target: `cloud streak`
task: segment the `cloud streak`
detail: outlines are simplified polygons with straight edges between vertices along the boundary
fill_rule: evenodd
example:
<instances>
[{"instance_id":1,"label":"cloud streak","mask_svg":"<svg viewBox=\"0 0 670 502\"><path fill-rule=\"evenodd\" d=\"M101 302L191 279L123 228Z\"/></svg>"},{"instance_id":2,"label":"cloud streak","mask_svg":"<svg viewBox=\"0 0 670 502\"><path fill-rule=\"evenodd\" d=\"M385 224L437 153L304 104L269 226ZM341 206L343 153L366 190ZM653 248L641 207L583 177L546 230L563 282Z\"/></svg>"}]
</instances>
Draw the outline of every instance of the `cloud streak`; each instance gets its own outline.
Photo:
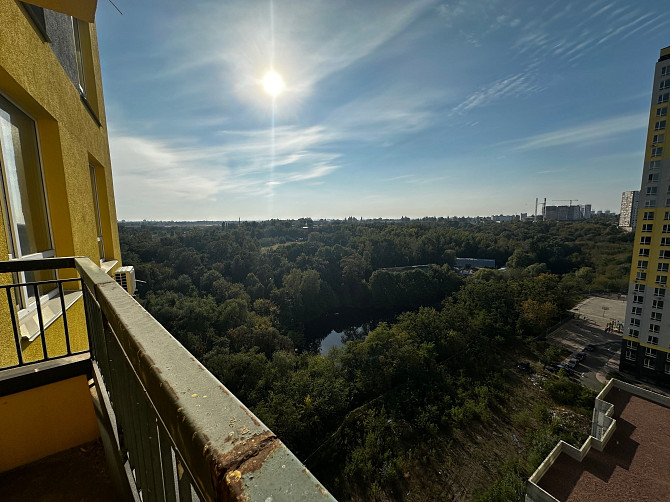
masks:
<instances>
[{"instance_id":1,"label":"cloud streak","mask_svg":"<svg viewBox=\"0 0 670 502\"><path fill-rule=\"evenodd\" d=\"M618 135L629 132L644 129L649 116L645 113L622 116L561 129L520 140L514 150L531 150L562 146L578 146L591 145L597 142L611 139Z\"/></svg>"}]
</instances>

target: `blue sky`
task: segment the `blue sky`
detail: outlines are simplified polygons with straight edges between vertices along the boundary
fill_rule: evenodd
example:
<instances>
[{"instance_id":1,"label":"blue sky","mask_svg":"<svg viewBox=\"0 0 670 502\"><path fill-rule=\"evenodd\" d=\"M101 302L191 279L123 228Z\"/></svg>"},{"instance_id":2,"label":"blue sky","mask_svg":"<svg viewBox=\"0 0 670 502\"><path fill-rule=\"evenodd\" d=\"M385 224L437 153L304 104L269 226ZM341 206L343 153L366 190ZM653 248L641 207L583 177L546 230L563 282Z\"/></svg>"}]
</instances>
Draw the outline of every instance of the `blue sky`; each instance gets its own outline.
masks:
<instances>
[{"instance_id":1,"label":"blue sky","mask_svg":"<svg viewBox=\"0 0 670 502\"><path fill-rule=\"evenodd\" d=\"M576 199L597 209L618 210L622 190L639 189L655 61L661 48L670 45L670 20L665 2L645 0L549 1L528 0L384 1L309 0L299 1L148 1L114 0L124 14L120 15L108 1L98 2L97 21L118 219L228 220L311 217L316 218L482 215L534 212L535 198ZM282 76L287 87L275 100L263 91L262 78L272 68Z\"/></svg>"}]
</instances>

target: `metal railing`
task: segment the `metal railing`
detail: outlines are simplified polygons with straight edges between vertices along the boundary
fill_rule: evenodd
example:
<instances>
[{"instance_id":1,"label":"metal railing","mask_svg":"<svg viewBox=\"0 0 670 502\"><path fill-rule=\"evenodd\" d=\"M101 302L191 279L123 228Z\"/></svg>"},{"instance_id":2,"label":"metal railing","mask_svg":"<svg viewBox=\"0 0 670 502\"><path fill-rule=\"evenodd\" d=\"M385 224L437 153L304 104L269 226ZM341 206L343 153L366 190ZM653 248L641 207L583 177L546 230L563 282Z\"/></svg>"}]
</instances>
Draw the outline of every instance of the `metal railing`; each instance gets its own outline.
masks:
<instances>
[{"instance_id":1,"label":"metal railing","mask_svg":"<svg viewBox=\"0 0 670 502\"><path fill-rule=\"evenodd\" d=\"M87 258L59 258L0 263L0 272L65 268L76 268L81 280L88 337L94 377L105 421L111 425L116 461L128 479L128 494L138 501L268 501L302 501L335 500L328 492L266 426L262 423L118 284Z\"/></svg>"},{"instance_id":2,"label":"metal railing","mask_svg":"<svg viewBox=\"0 0 670 502\"><path fill-rule=\"evenodd\" d=\"M81 278L62 279L21 282L9 284L0 284L0 288L4 289L6 293L7 303L16 354L18 364L8 366L4 366L0 369L9 369L84 353L88 352L88 349L72 352L63 284L74 282L81 284ZM12 298L12 290L23 287L32 288L35 300L34 308L37 314L39 330L35 338L39 337L41 342L42 356L26 362L23 356L22 337L16 309L16 300L17 292ZM61 312L64 333L65 353L49 355L46 338L47 322L44 317L44 311L39 287L55 283L57 290ZM0 273L10 273L15 274L19 272L42 270L52 270L70 268L75 268L73 259L50 258L52 259L18 260L0 262Z\"/></svg>"}]
</instances>

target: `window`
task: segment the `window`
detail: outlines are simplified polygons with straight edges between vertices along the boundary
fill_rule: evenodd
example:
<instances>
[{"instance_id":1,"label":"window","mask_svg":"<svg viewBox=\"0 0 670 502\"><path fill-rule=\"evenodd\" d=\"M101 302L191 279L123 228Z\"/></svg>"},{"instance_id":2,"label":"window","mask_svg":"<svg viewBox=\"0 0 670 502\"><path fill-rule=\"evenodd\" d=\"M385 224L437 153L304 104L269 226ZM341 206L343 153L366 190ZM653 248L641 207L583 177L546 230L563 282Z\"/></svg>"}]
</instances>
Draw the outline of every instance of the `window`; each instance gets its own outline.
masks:
<instances>
[{"instance_id":1,"label":"window","mask_svg":"<svg viewBox=\"0 0 670 502\"><path fill-rule=\"evenodd\" d=\"M641 248L639 251L639 252L638 256L643 257L649 257L650 255L650 250L647 248Z\"/></svg>"},{"instance_id":2,"label":"window","mask_svg":"<svg viewBox=\"0 0 670 502\"><path fill-rule=\"evenodd\" d=\"M655 333L659 333L660 331L660 325L654 324L650 324L649 327L649 331ZM656 343L657 345L657 340Z\"/></svg>"},{"instance_id":3,"label":"window","mask_svg":"<svg viewBox=\"0 0 670 502\"><path fill-rule=\"evenodd\" d=\"M665 297L665 290L664 288L660 288L656 287L658 288L654 288L654 296L661 297Z\"/></svg>"},{"instance_id":4,"label":"window","mask_svg":"<svg viewBox=\"0 0 670 502\"><path fill-rule=\"evenodd\" d=\"M86 97L86 86L84 74L84 67L81 44L79 25L79 21L75 18L71 18L73 31L74 48L77 66L77 74L78 80L77 85L78 89L82 96Z\"/></svg>"},{"instance_id":5,"label":"window","mask_svg":"<svg viewBox=\"0 0 670 502\"><path fill-rule=\"evenodd\" d=\"M666 127L666 121L664 120L660 121L656 121L654 130L658 131L659 130L664 130Z\"/></svg>"},{"instance_id":6,"label":"window","mask_svg":"<svg viewBox=\"0 0 670 502\"><path fill-rule=\"evenodd\" d=\"M638 293L642 293L645 291L646 287L644 284L635 284L634 287L634 292Z\"/></svg>"},{"instance_id":7,"label":"window","mask_svg":"<svg viewBox=\"0 0 670 502\"><path fill-rule=\"evenodd\" d=\"M642 308L640 307L633 307L631 313L632 315L636 315L638 316L642 315Z\"/></svg>"},{"instance_id":8,"label":"window","mask_svg":"<svg viewBox=\"0 0 670 502\"><path fill-rule=\"evenodd\" d=\"M646 281L646 276L647 276L646 272L637 272L636 275L636 281Z\"/></svg>"},{"instance_id":9,"label":"window","mask_svg":"<svg viewBox=\"0 0 670 502\"><path fill-rule=\"evenodd\" d=\"M659 323L662 319L662 313L652 311L651 313L651 317L650 317L652 321L659 321Z\"/></svg>"},{"instance_id":10,"label":"window","mask_svg":"<svg viewBox=\"0 0 670 502\"><path fill-rule=\"evenodd\" d=\"M659 90L662 90L670 88L670 80L661 80L659 84Z\"/></svg>"},{"instance_id":11,"label":"window","mask_svg":"<svg viewBox=\"0 0 670 502\"><path fill-rule=\"evenodd\" d=\"M633 303L638 304L642 304L644 301L644 296L640 295L634 295L633 298Z\"/></svg>"},{"instance_id":12,"label":"window","mask_svg":"<svg viewBox=\"0 0 670 502\"><path fill-rule=\"evenodd\" d=\"M653 173L648 175L648 182L653 183L658 182L659 174L657 173Z\"/></svg>"},{"instance_id":13,"label":"window","mask_svg":"<svg viewBox=\"0 0 670 502\"><path fill-rule=\"evenodd\" d=\"M6 230L10 259L30 257L34 258L53 257L54 253L48 216L36 130L34 121L0 94L0 193L2 210L5 215ZM26 308L35 302L34 288L22 287L14 291L17 308ZM55 274L51 271L18 273L17 282L28 282L55 279ZM43 285L39 287L40 296L54 290L53 285Z\"/></svg>"},{"instance_id":14,"label":"window","mask_svg":"<svg viewBox=\"0 0 670 502\"><path fill-rule=\"evenodd\" d=\"M661 167L661 162L660 160L656 160L654 161L650 161L649 168L652 169L657 169Z\"/></svg>"},{"instance_id":15,"label":"window","mask_svg":"<svg viewBox=\"0 0 670 502\"><path fill-rule=\"evenodd\" d=\"M652 358L645 357L644 362L643 364L645 368L651 369L655 369L655 360L656 359Z\"/></svg>"},{"instance_id":16,"label":"window","mask_svg":"<svg viewBox=\"0 0 670 502\"><path fill-rule=\"evenodd\" d=\"M664 142L664 134L655 134L652 139L652 145L656 145Z\"/></svg>"},{"instance_id":17,"label":"window","mask_svg":"<svg viewBox=\"0 0 670 502\"><path fill-rule=\"evenodd\" d=\"M657 271L660 272L668 272L669 270L669 264L667 263L658 263L657 267Z\"/></svg>"},{"instance_id":18,"label":"window","mask_svg":"<svg viewBox=\"0 0 670 502\"><path fill-rule=\"evenodd\" d=\"M626 356L625 354L626 359L631 361L635 361L636 357L636 352L632 350L626 350Z\"/></svg>"},{"instance_id":19,"label":"window","mask_svg":"<svg viewBox=\"0 0 670 502\"><path fill-rule=\"evenodd\" d=\"M662 93L664 94L660 94L657 101L657 104L660 104L668 102L670 98L670 93Z\"/></svg>"},{"instance_id":20,"label":"window","mask_svg":"<svg viewBox=\"0 0 670 502\"><path fill-rule=\"evenodd\" d=\"M664 304L664 300L653 300L652 304L652 308L657 309L663 309Z\"/></svg>"},{"instance_id":21,"label":"window","mask_svg":"<svg viewBox=\"0 0 670 502\"><path fill-rule=\"evenodd\" d=\"M651 200L646 200L645 203L644 207L647 208L657 207L656 206L656 200L654 199L649 199Z\"/></svg>"},{"instance_id":22,"label":"window","mask_svg":"<svg viewBox=\"0 0 670 502\"><path fill-rule=\"evenodd\" d=\"M630 323L631 326L638 327L640 326L640 319L635 318L631 318Z\"/></svg>"},{"instance_id":23,"label":"window","mask_svg":"<svg viewBox=\"0 0 670 502\"><path fill-rule=\"evenodd\" d=\"M653 224L644 224L643 223L641 232L652 232L653 228Z\"/></svg>"},{"instance_id":24,"label":"window","mask_svg":"<svg viewBox=\"0 0 670 502\"><path fill-rule=\"evenodd\" d=\"M640 239L640 244L643 245L650 245L651 243L651 236L642 236Z\"/></svg>"},{"instance_id":25,"label":"window","mask_svg":"<svg viewBox=\"0 0 670 502\"><path fill-rule=\"evenodd\" d=\"M648 261L646 260L638 260L637 264L637 268L642 270L646 270L648 266Z\"/></svg>"},{"instance_id":26,"label":"window","mask_svg":"<svg viewBox=\"0 0 670 502\"><path fill-rule=\"evenodd\" d=\"M670 363L666 363L665 365L664 372L666 374L670 374Z\"/></svg>"},{"instance_id":27,"label":"window","mask_svg":"<svg viewBox=\"0 0 670 502\"><path fill-rule=\"evenodd\" d=\"M658 157L662 156L663 152L663 147L656 147L651 149L651 157Z\"/></svg>"},{"instance_id":28,"label":"window","mask_svg":"<svg viewBox=\"0 0 670 502\"><path fill-rule=\"evenodd\" d=\"M667 276L657 275L655 280L656 284L658 284L662 286L665 286L667 283Z\"/></svg>"},{"instance_id":29,"label":"window","mask_svg":"<svg viewBox=\"0 0 670 502\"><path fill-rule=\"evenodd\" d=\"M661 76L663 76L670 75L670 66L666 66L661 68Z\"/></svg>"},{"instance_id":30,"label":"window","mask_svg":"<svg viewBox=\"0 0 670 502\"><path fill-rule=\"evenodd\" d=\"M652 211L645 211L643 214L643 220L653 220L654 218L654 212ZM670 215L670 211L666 214ZM668 219L670 219L669 217Z\"/></svg>"},{"instance_id":31,"label":"window","mask_svg":"<svg viewBox=\"0 0 670 502\"><path fill-rule=\"evenodd\" d=\"M670 251L666 250L661 250L659 253L659 259L670 259Z\"/></svg>"},{"instance_id":32,"label":"window","mask_svg":"<svg viewBox=\"0 0 670 502\"><path fill-rule=\"evenodd\" d=\"M626 347L629 349L637 349L638 343L634 341L628 340L626 342Z\"/></svg>"},{"instance_id":33,"label":"window","mask_svg":"<svg viewBox=\"0 0 670 502\"><path fill-rule=\"evenodd\" d=\"M670 224L664 224L662 228L662 233L670 233Z\"/></svg>"},{"instance_id":34,"label":"window","mask_svg":"<svg viewBox=\"0 0 670 502\"><path fill-rule=\"evenodd\" d=\"M657 109L656 116L657 117L663 117L667 116L667 107L665 107Z\"/></svg>"},{"instance_id":35,"label":"window","mask_svg":"<svg viewBox=\"0 0 670 502\"><path fill-rule=\"evenodd\" d=\"M640 337L639 336L639 330L634 329L630 328L629 331L629 336L636 338ZM628 344L633 344L636 342L628 341ZM630 345L628 346L633 346L631 345Z\"/></svg>"},{"instance_id":36,"label":"window","mask_svg":"<svg viewBox=\"0 0 670 502\"><path fill-rule=\"evenodd\" d=\"M653 187L647 187L646 191L646 195L648 196L657 194L657 187L655 186L651 186Z\"/></svg>"},{"instance_id":37,"label":"window","mask_svg":"<svg viewBox=\"0 0 670 502\"><path fill-rule=\"evenodd\" d=\"M100 259L101 263L105 258L104 246L100 213L98 195L97 185L96 168L91 163L89 166L91 179L92 191L94 202L94 207L96 219L97 227L97 239Z\"/></svg>"},{"instance_id":38,"label":"window","mask_svg":"<svg viewBox=\"0 0 670 502\"><path fill-rule=\"evenodd\" d=\"M661 237L661 246L670 246L670 237Z\"/></svg>"}]
</instances>

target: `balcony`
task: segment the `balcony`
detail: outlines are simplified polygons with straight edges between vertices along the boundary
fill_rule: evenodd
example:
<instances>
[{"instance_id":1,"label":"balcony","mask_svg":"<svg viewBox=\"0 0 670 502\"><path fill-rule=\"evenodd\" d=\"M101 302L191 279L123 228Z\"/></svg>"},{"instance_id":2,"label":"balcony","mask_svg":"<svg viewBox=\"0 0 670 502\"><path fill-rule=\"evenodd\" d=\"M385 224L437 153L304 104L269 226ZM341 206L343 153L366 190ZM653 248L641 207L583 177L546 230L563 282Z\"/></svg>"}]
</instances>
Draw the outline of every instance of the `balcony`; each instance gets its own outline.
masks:
<instances>
[{"instance_id":1,"label":"balcony","mask_svg":"<svg viewBox=\"0 0 670 502\"><path fill-rule=\"evenodd\" d=\"M334 500L290 450L119 285L87 258L53 258L0 262L0 289L4 289L7 303L0 303L0 339L2 343L0 381L0 448L6 461L0 464L0 471L29 463L99 436L104 447L107 468L121 499L143 501L223 501L246 500L299 501ZM36 335L24 329L27 317L17 315L17 297L32 290L35 301ZM57 279L16 282L26 272L59 270ZM95 409L97 430L88 430L76 423ZM48 309L39 294L47 289L51 290ZM17 428L4 423L2 415L17 421ZM63 437L72 436L69 444L52 444ZM19 441L17 429L27 429L27 436ZM52 408L57 418L48 418ZM41 433L47 440L37 440Z\"/></svg>"}]
</instances>

